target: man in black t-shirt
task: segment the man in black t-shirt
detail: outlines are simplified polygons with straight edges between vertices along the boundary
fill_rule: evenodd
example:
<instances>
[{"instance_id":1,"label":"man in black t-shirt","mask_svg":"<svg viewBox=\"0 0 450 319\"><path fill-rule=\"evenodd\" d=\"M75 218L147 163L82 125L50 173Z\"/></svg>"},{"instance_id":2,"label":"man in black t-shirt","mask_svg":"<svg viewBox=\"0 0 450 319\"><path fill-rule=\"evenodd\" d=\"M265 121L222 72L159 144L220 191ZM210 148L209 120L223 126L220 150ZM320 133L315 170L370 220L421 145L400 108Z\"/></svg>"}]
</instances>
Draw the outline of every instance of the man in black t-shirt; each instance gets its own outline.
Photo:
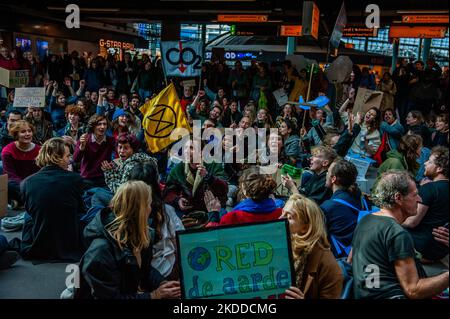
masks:
<instances>
[{"instance_id":1,"label":"man in black t-shirt","mask_svg":"<svg viewBox=\"0 0 450 319\"><path fill-rule=\"evenodd\" d=\"M445 147L439 146L432 149L429 159L425 164L425 171L424 175L432 181L425 184L420 187L419 192L422 201L418 206L417 214L406 219L402 226L407 228L414 241L415 249L422 254L423 259L434 261L442 259L448 254L448 248L444 245L434 240L432 233L433 228L437 228L443 226L449 222L449 201L448 197L449 191L449 150Z\"/></svg>"},{"instance_id":2,"label":"man in black t-shirt","mask_svg":"<svg viewBox=\"0 0 450 319\"><path fill-rule=\"evenodd\" d=\"M441 292L449 286L449 271L431 278L424 278L424 271L416 261L413 241L410 235L401 225L408 217L416 214L418 204L421 200L414 181L405 171L388 171L382 175L375 191L375 201L381 209L377 212L366 216L362 219L356 228L353 239L353 249L349 259L352 263L354 282L354 294L356 299L396 299L403 298L418 299L429 298Z\"/></svg>"}]
</instances>

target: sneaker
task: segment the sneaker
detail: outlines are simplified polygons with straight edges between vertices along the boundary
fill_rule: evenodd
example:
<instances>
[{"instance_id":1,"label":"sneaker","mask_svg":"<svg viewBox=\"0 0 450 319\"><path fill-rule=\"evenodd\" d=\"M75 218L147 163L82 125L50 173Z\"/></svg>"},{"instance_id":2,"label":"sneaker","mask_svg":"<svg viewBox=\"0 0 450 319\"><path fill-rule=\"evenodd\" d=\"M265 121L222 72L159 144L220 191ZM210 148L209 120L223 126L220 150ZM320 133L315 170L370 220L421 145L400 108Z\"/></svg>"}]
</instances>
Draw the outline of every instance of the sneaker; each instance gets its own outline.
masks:
<instances>
[{"instance_id":1,"label":"sneaker","mask_svg":"<svg viewBox=\"0 0 450 319\"><path fill-rule=\"evenodd\" d=\"M13 251L6 251L1 254L0 255L0 270L9 268L19 260L20 256L17 252Z\"/></svg>"},{"instance_id":2,"label":"sneaker","mask_svg":"<svg viewBox=\"0 0 450 319\"><path fill-rule=\"evenodd\" d=\"M6 217L1 220L1 229L6 232L11 232L20 230L23 226L25 217L25 212L24 212L12 217Z\"/></svg>"}]
</instances>

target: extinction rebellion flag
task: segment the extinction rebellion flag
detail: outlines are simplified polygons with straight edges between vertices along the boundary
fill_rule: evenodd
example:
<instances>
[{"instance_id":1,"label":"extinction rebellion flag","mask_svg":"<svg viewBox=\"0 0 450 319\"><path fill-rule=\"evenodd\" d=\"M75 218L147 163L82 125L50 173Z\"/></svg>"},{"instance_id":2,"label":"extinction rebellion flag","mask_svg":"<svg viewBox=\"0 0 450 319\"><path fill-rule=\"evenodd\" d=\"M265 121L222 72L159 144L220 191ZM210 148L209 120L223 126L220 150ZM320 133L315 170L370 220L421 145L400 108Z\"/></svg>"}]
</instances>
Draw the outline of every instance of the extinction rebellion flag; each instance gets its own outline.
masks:
<instances>
[{"instance_id":1,"label":"extinction rebellion flag","mask_svg":"<svg viewBox=\"0 0 450 319\"><path fill-rule=\"evenodd\" d=\"M164 64L165 75L168 76L189 77L200 76L201 72L202 56L202 46L200 41L191 41L187 42L177 41L164 41L161 43L163 66Z\"/></svg>"},{"instance_id":2,"label":"extinction rebellion flag","mask_svg":"<svg viewBox=\"0 0 450 319\"><path fill-rule=\"evenodd\" d=\"M172 83L164 89L155 97L140 107L143 117L142 125L144 129L146 141L149 149L152 153L157 153L176 141L171 139L171 133L178 128L184 128L191 132L190 126L181 107L177 93L173 83Z\"/></svg>"}]
</instances>

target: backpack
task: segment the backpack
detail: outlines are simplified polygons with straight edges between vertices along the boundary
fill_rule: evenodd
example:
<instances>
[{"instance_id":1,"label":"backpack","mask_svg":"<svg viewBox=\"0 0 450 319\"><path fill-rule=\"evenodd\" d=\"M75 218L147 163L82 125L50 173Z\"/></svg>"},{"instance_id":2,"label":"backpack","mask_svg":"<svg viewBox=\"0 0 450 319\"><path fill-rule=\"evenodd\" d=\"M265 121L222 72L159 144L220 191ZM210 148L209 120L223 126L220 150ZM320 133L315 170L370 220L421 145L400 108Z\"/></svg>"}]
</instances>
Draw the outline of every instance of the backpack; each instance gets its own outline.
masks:
<instances>
[{"instance_id":1,"label":"backpack","mask_svg":"<svg viewBox=\"0 0 450 319\"><path fill-rule=\"evenodd\" d=\"M376 211L373 206L372 210L369 209L366 201L365 198L362 198L362 202L365 210L361 210L352 205L346 201L342 199L333 199L333 201L340 203L352 209L357 212L358 216L357 221L357 223L359 223L361 219L367 215L372 213ZM352 246L351 245L347 246L342 243L338 240L332 235L330 235L331 242L336 252L339 256L343 253L345 253L345 256L348 256L352 248Z\"/></svg>"}]
</instances>

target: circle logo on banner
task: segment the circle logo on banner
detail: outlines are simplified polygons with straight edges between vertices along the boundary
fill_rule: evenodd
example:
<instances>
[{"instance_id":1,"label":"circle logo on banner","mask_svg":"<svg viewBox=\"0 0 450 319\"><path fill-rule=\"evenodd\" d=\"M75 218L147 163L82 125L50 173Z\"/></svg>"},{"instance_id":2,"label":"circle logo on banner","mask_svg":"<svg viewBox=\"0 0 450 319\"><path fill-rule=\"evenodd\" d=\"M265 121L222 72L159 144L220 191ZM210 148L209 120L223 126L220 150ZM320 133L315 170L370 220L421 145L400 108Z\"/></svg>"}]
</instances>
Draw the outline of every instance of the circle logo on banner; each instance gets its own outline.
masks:
<instances>
[{"instance_id":1,"label":"circle logo on banner","mask_svg":"<svg viewBox=\"0 0 450 319\"><path fill-rule=\"evenodd\" d=\"M211 256L209 252L206 248L202 247L195 247L189 252L188 257L188 263L193 270L198 271L202 271L206 269L210 265L211 261Z\"/></svg>"},{"instance_id":2,"label":"circle logo on banner","mask_svg":"<svg viewBox=\"0 0 450 319\"><path fill-rule=\"evenodd\" d=\"M180 48L172 48L167 51L165 56L168 63L172 65L178 65L184 68L183 71L179 70L183 73L186 68L184 66L188 66L193 65L193 69L201 69L201 56L195 52L193 48L188 47Z\"/></svg>"},{"instance_id":3,"label":"circle logo on banner","mask_svg":"<svg viewBox=\"0 0 450 319\"><path fill-rule=\"evenodd\" d=\"M176 114L173 108L167 105L161 104L157 104L152 113L146 117L146 120L153 123L150 125L146 125L147 129L146 128L145 132L148 136L156 138L165 138L169 136L177 124L177 119Z\"/></svg>"}]
</instances>

